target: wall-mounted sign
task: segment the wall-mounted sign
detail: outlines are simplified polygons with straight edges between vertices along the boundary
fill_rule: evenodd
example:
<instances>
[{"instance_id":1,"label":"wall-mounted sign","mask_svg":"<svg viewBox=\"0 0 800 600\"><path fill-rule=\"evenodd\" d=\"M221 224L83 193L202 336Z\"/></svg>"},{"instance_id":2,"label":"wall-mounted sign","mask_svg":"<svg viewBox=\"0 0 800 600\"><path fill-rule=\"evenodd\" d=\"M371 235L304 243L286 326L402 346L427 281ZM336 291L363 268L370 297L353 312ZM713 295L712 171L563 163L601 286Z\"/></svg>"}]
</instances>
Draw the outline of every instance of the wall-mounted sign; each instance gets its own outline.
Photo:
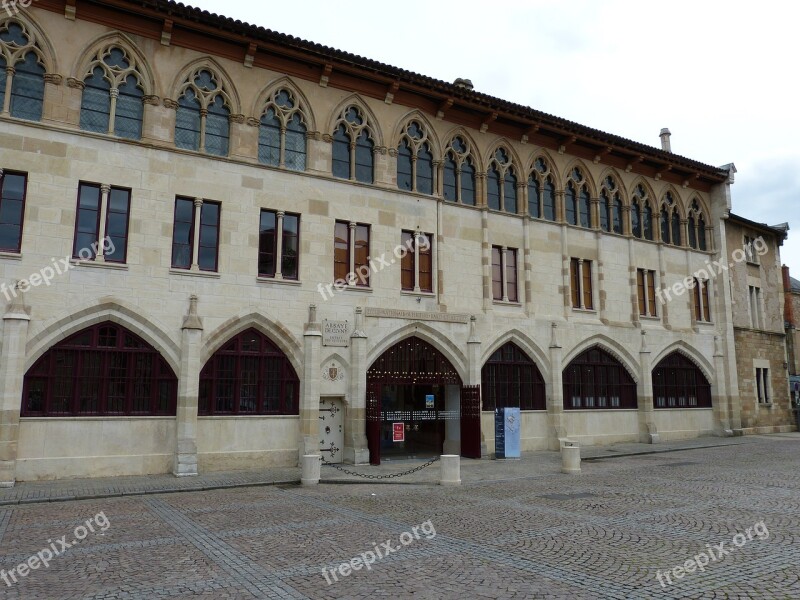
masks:
<instances>
[{"instance_id":1,"label":"wall-mounted sign","mask_svg":"<svg viewBox=\"0 0 800 600\"><path fill-rule=\"evenodd\" d=\"M342 321L324 320L322 322L323 346L344 347L349 347L349 322L346 320Z\"/></svg>"},{"instance_id":2,"label":"wall-mounted sign","mask_svg":"<svg viewBox=\"0 0 800 600\"><path fill-rule=\"evenodd\" d=\"M435 406L435 396L432 394L427 394L426 397L426 409L433 409Z\"/></svg>"},{"instance_id":3,"label":"wall-mounted sign","mask_svg":"<svg viewBox=\"0 0 800 600\"><path fill-rule=\"evenodd\" d=\"M393 442L404 442L405 437L404 434L405 432L404 423L393 423Z\"/></svg>"}]
</instances>

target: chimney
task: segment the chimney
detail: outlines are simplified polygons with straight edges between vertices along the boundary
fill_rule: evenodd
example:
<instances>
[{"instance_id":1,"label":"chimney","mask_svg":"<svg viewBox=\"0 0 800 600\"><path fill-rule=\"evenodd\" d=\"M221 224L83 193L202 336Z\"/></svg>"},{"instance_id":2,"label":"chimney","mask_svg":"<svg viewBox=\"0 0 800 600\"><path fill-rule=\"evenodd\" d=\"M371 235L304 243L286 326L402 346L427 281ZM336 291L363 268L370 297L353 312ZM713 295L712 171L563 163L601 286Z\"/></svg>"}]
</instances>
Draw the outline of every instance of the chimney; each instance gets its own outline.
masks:
<instances>
[{"instance_id":1,"label":"chimney","mask_svg":"<svg viewBox=\"0 0 800 600\"><path fill-rule=\"evenodd\" d=\"M671 133L668 128L662 128L660 132L661 146L663 151L672 153L671 148L670 139Z\"/></svg>"},{"instance_id":2,"label":"chimney","mask_svg":"<svg viewBox=\"0 0 800 600\"><path fill-rule=\"evenodd\" d=\"M472 81L469 79L457 78L454 83L455 87L472 91L474 88Z\"/></svg>"},{"instance_id":3,"label":"chimney","mask_svg":"<svg viewBox=\"0 0 800 600\"><path fill-rule=\"evenodd\" d=\"M792 290L790 276L790 270L788 266L784 265L782 268L784 296L784 321L790 327L795 327L796 325L794 318L792 298Z\"/></svg>"}]
</instances>

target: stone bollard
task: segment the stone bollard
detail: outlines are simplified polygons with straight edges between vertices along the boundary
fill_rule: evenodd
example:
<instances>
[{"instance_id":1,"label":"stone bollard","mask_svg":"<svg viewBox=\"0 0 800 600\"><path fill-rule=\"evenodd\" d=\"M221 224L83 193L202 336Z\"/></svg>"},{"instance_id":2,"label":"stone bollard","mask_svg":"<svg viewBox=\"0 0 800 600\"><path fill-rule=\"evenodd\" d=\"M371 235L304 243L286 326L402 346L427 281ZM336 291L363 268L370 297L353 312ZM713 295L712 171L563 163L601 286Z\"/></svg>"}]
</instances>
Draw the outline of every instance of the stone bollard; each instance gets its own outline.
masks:
<instances>
[{"instance_id":1,"label":"stone bollard","mask_svg":"<svg viewBox=\"0 0 800 600\"><path fill-rule=\"evenodd\" d=\"M440 458L441 466L440 485L447 486L456 486L461 485L460 472L460 455L442 455Z\"/></svg>"},{"instance_id":2,"label":"stone bollard","mask_svg":"<svg viewBox=\"0 0 800 600\"><path fill-rule=\"evenodd\" d=\"M562 473L569 474L577 474L581 472L580 464L581 460L580 455L580 447L578 443L566 441L561 448L562 462Z\"/></svg>"},{"instance_id":3,"label":"stone bollard","mask_svg":"<svg viewBox=\"0 0 800 600\"><path fill-rule=\"evenodd\" d=\"M304 455L302 459L302 463L301 484L305 486L317 485L320 479L321 463L321 455Z\"/></svg>"}]
</instances>

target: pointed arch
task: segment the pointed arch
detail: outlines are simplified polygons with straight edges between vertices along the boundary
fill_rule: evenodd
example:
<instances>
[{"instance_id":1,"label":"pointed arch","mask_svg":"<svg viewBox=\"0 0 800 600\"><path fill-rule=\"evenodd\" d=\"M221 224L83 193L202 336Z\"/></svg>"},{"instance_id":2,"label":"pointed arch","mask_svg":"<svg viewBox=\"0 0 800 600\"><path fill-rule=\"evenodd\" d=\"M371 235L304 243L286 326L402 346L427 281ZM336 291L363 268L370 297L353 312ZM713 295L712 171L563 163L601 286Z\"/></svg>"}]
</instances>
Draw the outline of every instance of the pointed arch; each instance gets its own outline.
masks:
<instances>
[{"instance_id":1,"label":"pointed arch","mask_svg":"<svg viewBox=\"0 0 800 600\"><path fill-rule=\"evenodd\" d=\"M699 351L683 340L677 340L664 348L655 355L652 361L653 369L663 360L673 353L676 352L684 356L700 369L704 376L713 387L716 381L715 370L712 363Z\"/></svg>"},{"instance_id":2,"label":"pointed arch","mask_svg":"<svg viewBox=\"0 0 800 600\"><path fill-rule=\"evenodd\" d=\"M191 75L202 70L207 70L217 77L221 85L221 94L228 105L232 115L241 114L241 104L239 94L231 78L225 69L213 58L207 56L192 61L182 68L170 87L170 98L177 102L187 86L188 81Z\"/></svg>"},{"instance_id":3,"label":"pointed arch","mask_svg":"<svg viewBox=\"0 0 800 600\"><path fill-rule=\"evenodd\" d=\"M351 107L356 107L361 113L365 120L365 124L376 147L381 147L385 145L382 131L380 127L380 122L373 111L369 107L367 103L357 94L351 94L336 105L330 115L328 125L325 131L326 134L332 134L343 117L344 112Z\"/></svg>"},{"instance_id":4,"label":"pointed arch","mask_svg":"<svg viewBox=\"0 0 800 600\"><path fill-rule=\"evenodd\" d=\"M682 219L686 218L687 211L687 207L685 204L685 200L673 184L666 184L662 189L658 200L660 209L668 193L671 194L672 198L673 198L679 214Z\"/></svg>"},{"instance_id":5,"label":"pointed arch","mask_svg":"<svg viewBox=\"0 0 800 600\"><path fill-rule=\"evenodd\" d=\"M38 57L47 74L58 74L57 54L49 38L35 20L26 9L17 6L16 10L19 11L14 16L8 17L5 11L0 12L0 27L4 27L6 24L15 22L20 25L28 35L31 43L34 47L34 51Z\"/></svg>"},{"instance_id":6,"label":"pointed arch","mask_svg":"<svg viewBox=\"0 0 800 600\"><path fill-rule=\"evenodd\" d=\"M501 148L508 153L512 165L518 178L525 177L525 165L518 153L516 151L512 142L503 136L494 140L489 146L483 157L484 164L488 165L497 150Z\"/></svg>"},{"instance_id":7,"label":"pointed arch","mask_svg":"<svg viewBox=\"0 0 800 600\"><path fill-rule=\"evenodd\" d=\"M443 152L446 152L450 144L455 137L460 137L466 142L469 147L469 155L473 161L473 165L477 173L484 173L486 170L486 164L483 159L482 155L479 151L479 147L472 135L463 126L457 126L448 131L446 135L442 136L443 144L442 143Z\"/></svg>"},{"instance_id":8,"label":"pointed arch","mask_svg":"<svg viewBox=\"0 0 800 600\"><path fill-rule=\"evenodd\" d=\"M44 322L41 330L29 338L26 348L25 371L29 370L44 353L52 346L74 334L93 325L108 321L121 325L140 337L158 351L176 374L180 372L180 346L166 333L168 329L156 321L147 318L140 314L138 307L114 297L105 297L76 306L66 315Z\"/></svg>"},{"instance_id":9,"label":"pointed arch","mask_svg":"<svg viewBox=\"0 0 800 600\"><path fill-rule=\"evenodd\" d=\"M345 372L349 373L350 363L349 359L345 358L340 352L334 352L322 359L319 365L320 368L324 368L325 364L330 361L337 361L345 370Z\"/></svg>"},{"instance_id":10,"label":"pointed arch","mask_svg":"<svg viewBox=\"0 0 800 600\"><path fill-rule=\"evenodd\" d=\"M237 315L230 318L204 337L200 358L200 363L205 365L212 356L225 345L227 341L245 331L252 328L264 335L271 341L284 353L299 376L303 373L303 354L301 342L283 325L258 312L251 312Z\"/></svg>"},{"instance_id":11,"label":"pointed arch","mask_svg":"<svg viewBox=\"0 0 800 600\"><path fill-rule=\"evenodd\" d=\"M390 333L368 351L367 356L367 362L368 368L387 350L399 342L412 337L416 337L428 343L440 352L448 360L458 373L462 381L468 381L467 357L447 335L422 322L414 322L401 327Z\"/></svg>"},{"instance_id":12,"label":"pointed arch","mask_svg":"<svg viewBox=\"0 0 800 600\"><path fill-rule=\"evenodd\" d=\"M492 343L488 345L486 350L481 357L481 365L485 364L492 354L508 342L512 342L520 348L536 365L546 382L550 381L551 366L548 355L536 342L536 341L525 333L518 329L512 329L497 337Z\"/></svg>"},{"instance_id":13,"label":"pointed arch","mask_svg":"<svg viewBox=\"0 0 800 600\"><path fill-rule=\"evenodd\" d=\"M387 142L387 147L393 148L397 148L408 124L412 121L418 121L425 128L427 135L427 141L430 145L434 160L441 160L442 156L442 144L433 125L424 113L417 109L414 109L404 114L397 122L392 132L391 137Z\"/></svg>"},{"instance_id":14,"label":"pointed arch","mask_svg":"<svg viewBox=\"0 0 800 600\"><path fill-rule=\"evenodd\" d=\"M580 342L563 358L562 363L567 366L573 359L581 354L585 351L594 347L598 347L615 357L624 367L635 383L639 383L640 378L639 373L639 363L627 349L621 344L615 340L603 334L597 334Z\"/></svg>"},{"instance_id":15,"label":"pointed arch","mask_svg":"<svg viewBox=\"0 0 800 600\"><path fill-rule=\"evenodd\" d=\"M595 199L598 195L598 186L590 170L584 160L579 158L573 158L562 172L561 181L562 189L565 189L573 170L577 167L581 169L584 179L591 197Z\"/></svg>"},{"instance_id":16,"label":"pointed arch","mask_svg":"<svg viewBox=\"0 0 800 600\"><path fill-rule=\"evenodd\" d=\"M535 168L537 160L543 159L548 166L549 172L558 191L562 190L561 186L563 178L563 172L558 168L557 163L550 152L544 148L539 148L531 155L529 160L525 165L526 174L529 175Z\"/></svg>"},{"instance_id":17,"label":"pointed arch","mask_svg":"<svg viewBox=\"0 0 800 600\"><path fill-rule=\"evenodd\" d=\"M629 190L625 184L622 177L617 169L609 166L602 170L598 179L599 185L601 188L607 177L612 176L616 182L620 193L623 205L629 205Z\"/></svg>"},{"instance_id":18,"label":"pointed arch","mask_svg":"<svg viewBox=\"0 0 800 600\"><path fill-rule=\"evenodd\" d=\"M311 105L306 96L290 77L284 76L268 84L262 90L257 96L251 114L258 120L264 112L265 107L275 93L281 89L284 88L291 92L298 101L299 108L304 117L308 131L317 131L316 119L312 110Z\"/></svg>"},{"instance_id":19,"label":"pointed arch","mask_svg":"<svg viewBox=\"0 0 800 600\"><path fill-rule=\"evenodd\" d=\"M91 75L91 64L99 54L115 46L119 47L128 53L134 60L134 69L140 76L140 83L145 95L157 95L155 87L155 76L148 60L131 38L121 32L115 31L103 35L97 38L87 46L78 58L73 66L72 75L75 79L82 82L86 77Z\"/></svg>"},{"instance_id":20,"label":"pointed arch","mask_svg":"<svg viewBox=\"0 0 800 600\"><path fill-rule=\"evenodd\" d=\"M656 194L651 184L643 176L638 176L632 183L628 189L631 197L640 184L644 189L651 203L651 206L654 211L658 209L659 198ZM629 201L630 203L630 196Z\"/></svg>"}]
</instances>

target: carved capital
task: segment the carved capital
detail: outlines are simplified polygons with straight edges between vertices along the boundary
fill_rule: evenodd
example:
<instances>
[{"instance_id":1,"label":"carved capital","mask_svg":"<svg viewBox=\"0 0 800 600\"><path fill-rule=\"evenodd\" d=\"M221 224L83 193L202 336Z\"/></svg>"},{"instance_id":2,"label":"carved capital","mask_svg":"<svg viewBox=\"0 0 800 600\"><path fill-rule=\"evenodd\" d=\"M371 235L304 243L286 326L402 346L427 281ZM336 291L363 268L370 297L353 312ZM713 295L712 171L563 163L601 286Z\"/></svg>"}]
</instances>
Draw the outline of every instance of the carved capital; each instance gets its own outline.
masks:
<instances>
[{"instance_id":1,"label":"carved capital","mask_svg":"<svg viewBox=\"0 0 800 600\"><path fill-rule=\"evenodd\" d=\"M178 102L168 98L164 98L163 101L163 106L169 109L176 110L177 110L178 106Z\"/></svg>"},{"instance_id":2,"label":"carved capital","mask_svg":"<svg viewBox=\"0 0 800 600\"><path fill-rule=\"evenodd\" d=\"M388 155L392 157L396 157L398 154L397 150L395 148L392 148L388 149ZM416 161L416 156L412 157L413 162L414 161Z\"/></svg>"},{"instance_id":3,"label":"carved capital","mask_svg":"<svg viewBox=\"0 0 800 600\"><path fill-rule=\"evenodd\" d=\"M246 119L245 115L241 114L232 114L230 115L229 116L229 122L231 123L244 124L246 123Z\"/></svg>"},{"instance_id":4,"label":"carved capital","mask_svg":"<svg viewBox=\"0 0 800 600\"><path fill-rule=\"evenodd\" d=\"M250 117L251 118L247 118L246 122L248 126L255 127L260 127L261 122L257 119Z\"/></svg>"},{"instance_id":5,"label":"carved capital","mask_svg":"<svg viewBox=\"0 0 800 600\"><path fill-rule=\"evenodd\" d=\"M147 95L142 97L142 101L144 105L158 106L160 103L160 97L153 95Z\"/></svg>"},{"instance_id":6,"label":"carved capital","mask_svg":"<svg viewBox=\"0 0 800 600\"><path fill-rule=\"evenodd\" d=\"M47 73L49 74L45 74L43 78L45 82L54 85L61 85L63 81L63 77L59 74L51 73Z\"/></svg>"},{"instance_id":7,"label":"carved capital","mask_svg":"<svg viewBox=\"0 0 800 600\"><path fill-rule=\"evenodd\" d=\"M85 88L85 84L81 81L74 78L69 78L65 81L68 88L83 90Z\"/></svg>"},{"instance_id":8,"label":"carved capital","mask_svg":"<svg viewBox=\"0 0 800 600\"><path fill-rule=\"evenodd\" d=\"M332 135L328 134L323 134L322 137L322 141L326 142L327 143L332 143L333 139Z\"/></svg>"}]
</instances>

